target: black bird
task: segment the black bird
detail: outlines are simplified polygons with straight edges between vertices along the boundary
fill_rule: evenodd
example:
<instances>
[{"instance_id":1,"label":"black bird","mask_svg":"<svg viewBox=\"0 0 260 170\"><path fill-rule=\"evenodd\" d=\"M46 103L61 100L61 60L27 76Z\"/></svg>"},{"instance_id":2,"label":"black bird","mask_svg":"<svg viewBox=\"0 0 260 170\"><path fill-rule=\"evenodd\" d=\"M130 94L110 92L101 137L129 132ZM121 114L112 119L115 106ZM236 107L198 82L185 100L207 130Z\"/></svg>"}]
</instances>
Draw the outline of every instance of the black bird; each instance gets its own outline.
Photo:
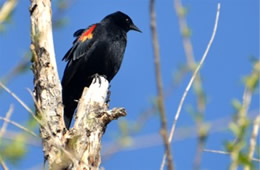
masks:
<instances>
[{"instance_id":1,"label":"black bird","mask_svg":"<svg viewBox=\"0 0 260 170\"><path fill-rule=\"evenodd\" d=\"M75 110L77 106L77 101L81 97L84 87L89 87L94 75L98 74L104 76L110 82L116 74L120 68L126 46L127 42L127 33L129 30L133 30L141 32L139 28L134 25L131 18L122 12L118 11L107 16L99 23L94 24L85 29L80 29L74 33L75 41L74 39L73 45L65 55L63 60L67 61L67 63L62 80L62 93L64 109L64 118L65 124L67 129L69 129L73 116Z\"/></svg>"}]
</instances>

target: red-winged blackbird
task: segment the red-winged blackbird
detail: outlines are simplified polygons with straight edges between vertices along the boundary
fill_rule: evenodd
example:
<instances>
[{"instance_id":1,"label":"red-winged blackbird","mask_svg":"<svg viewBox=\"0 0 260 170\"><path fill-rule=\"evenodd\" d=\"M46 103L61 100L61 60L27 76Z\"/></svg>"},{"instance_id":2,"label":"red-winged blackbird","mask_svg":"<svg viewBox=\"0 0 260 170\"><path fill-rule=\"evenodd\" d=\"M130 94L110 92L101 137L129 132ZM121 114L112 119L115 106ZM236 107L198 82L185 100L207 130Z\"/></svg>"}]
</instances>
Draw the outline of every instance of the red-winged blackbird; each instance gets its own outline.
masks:
<instances>
[{"instance_id":1,"label":"red-winged blackbird","mask_svg":"<svg viewBox=\"0 0 260 170\"><path fill-rule=\"evenodd\" d=\"M119 11L106 16L100 23L93 24L86 29L81 29L75 32L73 36L77 38L73 41L73 45L68 52L64 56L63 60L68 61L64 73L62 81L62 92L64 108L64 117L65 125L68 130L75 110L77 106L77 101L80 98L84 88L90 86L94 74L103 75L110 82L119 70L123 57L127 42L127 32L130 30L134 30L140 32L139 28L135 26L130 17L123 13Z\"/></svg>"}]
</instances>

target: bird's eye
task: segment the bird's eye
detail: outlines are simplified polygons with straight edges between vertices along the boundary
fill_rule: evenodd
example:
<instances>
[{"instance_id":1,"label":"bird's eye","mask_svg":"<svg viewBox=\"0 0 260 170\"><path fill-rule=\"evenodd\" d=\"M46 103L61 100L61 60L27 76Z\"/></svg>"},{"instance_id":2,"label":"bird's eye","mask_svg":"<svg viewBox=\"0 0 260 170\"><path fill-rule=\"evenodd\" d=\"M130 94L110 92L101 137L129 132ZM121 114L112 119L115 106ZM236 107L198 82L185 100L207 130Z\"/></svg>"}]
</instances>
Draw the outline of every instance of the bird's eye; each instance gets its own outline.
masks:
<instances>
[{"instance_id":1,"label":"bird's eye","mask_svg":"<svg viewBox=\"0 0 260 170\"><path fill-rule=\"evenodd\" d=\"M128 24L130 22L129 18L126 18L125 22L126 21Z\"/></svg>"}]
</instances>

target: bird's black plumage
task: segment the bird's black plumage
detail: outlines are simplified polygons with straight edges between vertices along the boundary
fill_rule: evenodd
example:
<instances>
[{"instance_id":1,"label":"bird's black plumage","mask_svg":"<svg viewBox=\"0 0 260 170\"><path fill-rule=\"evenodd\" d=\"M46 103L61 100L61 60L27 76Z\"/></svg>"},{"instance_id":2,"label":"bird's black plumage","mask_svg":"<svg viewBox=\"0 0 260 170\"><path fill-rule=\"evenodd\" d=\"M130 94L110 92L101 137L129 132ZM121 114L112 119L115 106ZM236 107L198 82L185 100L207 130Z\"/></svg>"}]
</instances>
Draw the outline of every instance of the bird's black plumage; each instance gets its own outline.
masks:
<instances>
[{"instance_id":1,"label":"bird's black plumage","mask_svg":"<svg viewBox=\"0 0 260 170\"><path fill-rule=\"evenodd\" d=\"M119 11L106 16L100 23L91 25L86 29L80 29L74 33L75 40L72 47L70 49L64 56L63 60L67 61L67 63L62 80L62 92L64 108L64 118L67 129L69 129L70 124L75 110L77 106L77 101L81 96L84 87L88 87L91 83L94 74L104 75L108 81L111 81L118 71L121 65L123 57L127 42L127 32L130 30L135 30L141 32L133 23L130 17L123 13Z\"/></svg>"}]
</instances>

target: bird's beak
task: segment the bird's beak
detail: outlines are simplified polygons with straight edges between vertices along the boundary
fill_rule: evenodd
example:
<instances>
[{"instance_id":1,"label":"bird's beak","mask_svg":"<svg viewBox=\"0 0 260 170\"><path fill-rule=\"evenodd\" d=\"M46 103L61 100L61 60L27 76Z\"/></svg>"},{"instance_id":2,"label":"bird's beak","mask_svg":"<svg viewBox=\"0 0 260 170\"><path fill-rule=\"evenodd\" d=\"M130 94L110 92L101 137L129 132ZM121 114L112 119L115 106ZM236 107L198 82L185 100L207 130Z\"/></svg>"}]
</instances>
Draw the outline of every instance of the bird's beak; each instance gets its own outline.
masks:
<instances>
[{"instance_id":1,"label":"bird's beak","mask_svg":"<svg viewBox=\"0 0 260 170\"><path fill-rule=\"evenodd\" d=\"M136 25L132 24L130 27L131 30L136 30L134 31L142 32Z\"/></svg>"}]
</instances>

